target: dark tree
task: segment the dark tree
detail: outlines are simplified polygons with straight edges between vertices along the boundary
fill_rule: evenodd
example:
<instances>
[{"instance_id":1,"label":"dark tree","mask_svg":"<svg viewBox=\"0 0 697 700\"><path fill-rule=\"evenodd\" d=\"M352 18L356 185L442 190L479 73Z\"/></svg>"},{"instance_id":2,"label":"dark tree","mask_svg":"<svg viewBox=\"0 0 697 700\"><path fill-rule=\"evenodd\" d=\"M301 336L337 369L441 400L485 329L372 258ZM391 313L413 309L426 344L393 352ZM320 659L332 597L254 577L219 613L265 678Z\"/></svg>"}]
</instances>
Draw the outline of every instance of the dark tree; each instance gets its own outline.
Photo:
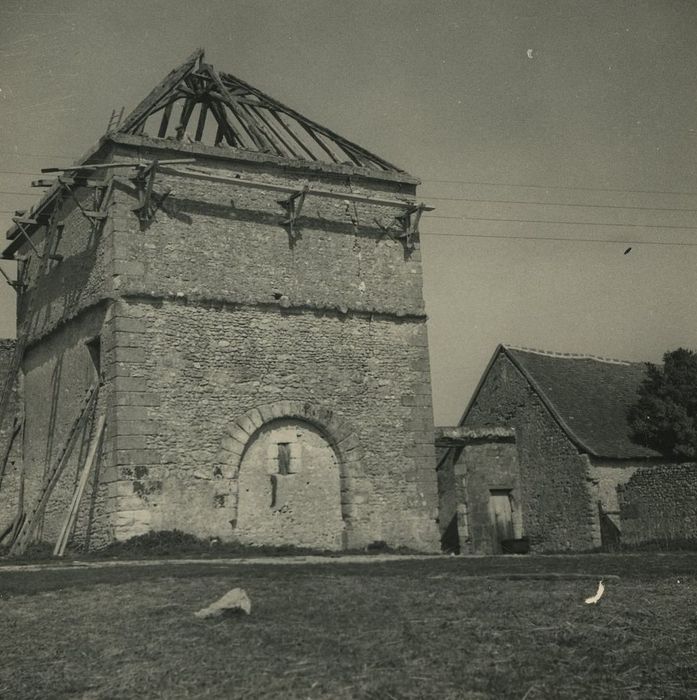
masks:
<instances>
[{"instance_id":1,"label":"dark tree","mask_svg":"<svg viewBox=\"0 0 697 700\"><path fill-rule=\"evenodd\" d=\"M697 459L697 353L681 348L664 354L662 367L647 363L647 375L640 388L638 402L630 409L629 418L635 440L668 456L683 459Z\"/></svg>"}]
</instances>

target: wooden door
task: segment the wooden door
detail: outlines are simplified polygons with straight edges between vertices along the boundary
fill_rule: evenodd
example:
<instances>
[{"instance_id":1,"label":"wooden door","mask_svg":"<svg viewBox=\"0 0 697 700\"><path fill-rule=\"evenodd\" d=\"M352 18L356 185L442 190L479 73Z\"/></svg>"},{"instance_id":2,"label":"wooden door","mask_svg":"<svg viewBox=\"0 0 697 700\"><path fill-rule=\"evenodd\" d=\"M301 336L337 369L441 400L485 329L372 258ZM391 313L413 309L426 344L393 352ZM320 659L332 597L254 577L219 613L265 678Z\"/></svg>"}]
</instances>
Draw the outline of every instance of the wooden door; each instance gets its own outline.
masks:
<instances>
[{"instance_id":1,"label":"wooden door","mask_svg":"<svg viewBox=\"0 0 697 700\"><path fill-rule=\"evenodd\" d=\"M514 538L513 516L512 509L511 494L510 490L490 490L489 510L490 520L491 518L493 547L495 553L500 553L502 550L500 541Z\"/></svg>"}]
</instances>

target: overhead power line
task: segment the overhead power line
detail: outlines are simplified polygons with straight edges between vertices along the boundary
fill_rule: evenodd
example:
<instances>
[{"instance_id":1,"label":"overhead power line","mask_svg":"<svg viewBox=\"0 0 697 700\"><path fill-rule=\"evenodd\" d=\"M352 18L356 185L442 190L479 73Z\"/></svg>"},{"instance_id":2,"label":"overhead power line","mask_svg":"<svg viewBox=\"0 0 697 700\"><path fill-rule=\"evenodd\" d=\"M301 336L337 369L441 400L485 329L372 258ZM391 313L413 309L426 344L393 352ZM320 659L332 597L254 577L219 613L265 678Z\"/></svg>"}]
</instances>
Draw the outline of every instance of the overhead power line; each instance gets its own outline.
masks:
<instances>
[{"instance_id":1,"label":"overhead power line","mask_svg":"<svg viewBox=\"0 0 697 700\"><path fill-rule=\"evenodd\" d=\"M697 196L697 192L661 190L648 190L581 186L546 185L536 184L525 184L505 182L478 181L474 180L444 179L433 179L424 179L421 183L436 183L459 184L472 186L508 187L534 189L603 192L614 193L647 194L688 196ZM41 158L55 158L69 160L74 160L75 156L55 154L41 154L25 152L0 151L0 155L12 155Z\"/></svg>"},{"instance_id":2,"label":"overhead power line","mask_svg":"<svg viewBox=\"0 0 697 700\"><path fill-rule=\"evenodd\" d=\"M0 151L0 155L13 155L27 157L47 158L51 158L66 159L71 160L75 157L55 154L34 154L25 152L5 151Z\"/></svg>"},{"instance_id":3,"label":"overhead power line","mask_svg":"<svg viewBox=\"0 0 697 700\"><path fill-rule=\"evenodd\" d=\"M519 235L487 234L457 233L451 233L427 231L422 231L421 235L428 237L476 238L485 239L514 240L527 240L561 242L574 242L608 244L641 245L687 247L697 247L697 242L674 242L643 240L609 239L566 237L539 236ZM14 210L0 210L0 213L10 213L14 214Z\"/></svg>"},{"instance_id":4,"label":"overhead power line","mask_svg":"<svg viewBox=\"0 0 697 700\"><path fill-rule=\"evenodd\" d=\"M509 218L473 217L464 215L460 216L429 215L429 219L441 219L465 221L480 221L493 222L516 223L550 224L561 225L574 225L611 227L634 228L669 229L690 230L697 230L697 226L675 225L644 224L626 223L611 223L579 221L544 220Z\"/></svg>"},{"instance_id":5,"label":"overhead power line","mask_svg":"<svg viewBox=\"0 0 697 700\"><path fill-rule=\"evenodd\" d=\"M640 210L649 211L683 212L696 213L697 208L656 207L652 207L629 205L603 204L595 204L552 202L516 200L474 198L443 197L439 196L429 196L425 199L439 201L459 201L471 203L495 203L521 205L559 206L568 207L595 208Z\"/></svg>"},{"instance_id":6,"label":"overhead power line","mask_svg":"<svg viewBox=\"0 0 697 700\"><path fill-rule=\"evenodd\" d=\"M510 183L500 182L492 182L457 180L438 179L422 180L422 184L431 183L440 183L461 184L471 186L509 187L533 189L579 191L587 191L613 193L644 194L674 195L689 196L697 196L697 192L657 190L639 190L615 188L602 188L583 186L541 185L531 184Z\"/></svg>"},{"instance_id":7,"label":"overhead power line","mask_svg":"<svg viewBox=\"0 0 697 700\"><path fill-rule=\"evenodd\" d=\"M428 237L477 238L485 238L511 240L529 240L563 242L575 242L609 244L636 245L671 246L692 247L697 247L697 242L673 242L619 239L608 239L565 237L534 236L522 235L486 234L452 233L443 233L427 231L422 231L421 235Z\"/></svg>"}]
</instances>

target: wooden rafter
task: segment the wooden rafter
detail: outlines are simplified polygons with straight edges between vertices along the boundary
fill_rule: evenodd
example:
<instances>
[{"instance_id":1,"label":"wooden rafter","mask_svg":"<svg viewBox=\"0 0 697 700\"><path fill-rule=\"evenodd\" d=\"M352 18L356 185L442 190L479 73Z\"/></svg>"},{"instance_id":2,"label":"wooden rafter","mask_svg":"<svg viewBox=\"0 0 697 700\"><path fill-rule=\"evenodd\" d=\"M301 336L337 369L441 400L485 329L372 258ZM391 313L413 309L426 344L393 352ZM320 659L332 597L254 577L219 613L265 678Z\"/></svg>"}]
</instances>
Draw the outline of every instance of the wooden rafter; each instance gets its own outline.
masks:
<instances>
[{"instance_id":1,"label":"wooden rafter","mask_svg":"<svg viewBox=\"0 0 697 700\"><path fill-rule=\"evenodd\" d=\"M260 91L249 84L230 74L222 73L220 78L228 87L240 86L259 99L262 103L288 115L302 124L311 128L333 140L347 152L353 151L358 155L362 155L369 161L380 165L389 170L399 170L396 166L375 155L358 145L344 138L327 128L311 120Z\"/></svg>"},{"instance_id":2,"label":"wooden rafter","mask_svg":"<svg viewBox=\"0 0 697 700\"><path fill-rule=\"evenodd\" d=\"M352 164L359 167L398 172L403 172L394 165L304 116L231 74L217 72L211 64L203 63L203 50L197 50L181 65L170 73L135 109L118 128L117 132L135 134L142 133L148 118L158 112L163 112L156 134L160 138L165 138L172 126L173 102L183 101L181 116L178 126L178 138L183 137L185 128L196 105L201 105L194 137L197 142L204 137L206 120L211 114L218 124L215 139L216 146L223 141L235 148L273 154L282 158Z\"/></svg>"},{"instance_id":3,"label":"wooden rafter","mask_svg":"<svg viewBox=\"0 0 697 700\"><path fill-rule=\"evenodd\" d=\"M236 98L231 94L223 83L219 75L211 65L205 64L202 68L210 77L222 97L224 102L248 133L257 148L262 151L266 151L272 149L271 145L258 128L252 119L250 119L237 102Z\"/></svg>"},{"instance_id":4,"label":"wooden rafter","mask_svg":"<svg viewBox=\"0 0 697 700\"><path fill-rule=\"evenodd\" d=\"M196 63L203 55L203 49L197 49L183 64L173 70L130 114L122 124L118 130L120 133L128 133L141 124L143 124L154 108L160 100L176 88L187 74L194 70Z\"/></svg>"}]
</instances>

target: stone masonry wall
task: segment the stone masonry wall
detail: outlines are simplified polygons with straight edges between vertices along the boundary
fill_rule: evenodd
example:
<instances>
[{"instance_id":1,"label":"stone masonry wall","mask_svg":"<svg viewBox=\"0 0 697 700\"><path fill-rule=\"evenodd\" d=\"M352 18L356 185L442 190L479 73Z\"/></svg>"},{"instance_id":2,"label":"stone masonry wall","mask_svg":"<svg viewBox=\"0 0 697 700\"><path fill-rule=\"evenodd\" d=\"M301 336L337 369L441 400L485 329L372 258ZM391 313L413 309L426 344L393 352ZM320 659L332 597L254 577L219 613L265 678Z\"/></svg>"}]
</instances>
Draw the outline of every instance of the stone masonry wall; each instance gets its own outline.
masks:
<instances>
[{"instance_id":1,"label":"stone masonry wall","mask_svg":"<svg viewBox=\"0 0 697 700\"><path fill-rule=\"evenodd\" d=\"M697 542L697 463L659 465L637 470L627 483L618 487L618 493L623 546L631 546L653 544L668 546L672 543L687 541Z\"/></svg>"},{"instance_id":2,"label":"stone masonry wall","mask_svg":"<svg viewBox=\"0 0 697 700\"><path fill-rule=\"evenodd\" d=\"M32 235L32 241L44 257L50 252L64 257L61 261L39 258L27 244L22 247L21 252L27 259L26 263L18 263L26 269L23 278L28 288L18 296L18 333L25 327L28 331L29 342L35 341L75 317L81 312L102 301L108 295L110 287L111 243L111 223L108 219L94 224L83 215L74 200L68 197L64 199L55 217L64 225L52 236L48 236L49 223L43 223ZM75 188L75 198L85 210L94 210L94 190L90 188Z\"/></svg>"},{"instance_id":3,"label":"stone masonry wall","mask_svg":"<svg viewBox=\"0 0 697 700\"><path fill-rule=\"evenodd\" d=\"M308 401L332 412L354 427L362 458L351 466L352 531L346 545L362 546L376 540L426 549L437 548L435 480L430 386L425 380L423 366L427 341L425 323L349 314L296 312L282 309L143 301L117 304L115 311L117 377L115 383L118 431L115 448L120 479L110 486L120 499L121 513L115 525L117 537L124 538L151 529L183 528L200 536L236 537L230 522L236 519L236 473L231 473L219 455L230 423L253 408L279 402Z\"/></svg>"},{"instance_id":4,"label":"stone masonry wall","mask_svg":"<svg viewBox=\"0 0 697 700\"><path fill-rule=\"evenodd\" d=\"M87 343L103 333L105 309L98 307L84 313L43 339L41 343L26 351L24 365L24 394L26 419L24 449L25 491L25 510L31 510L36 503L47 473L56 462L84 402L88 389L97 382L97 366ZM95 411L81 432L69 459L47 503L43 520L37 531L38 538L54 544L66 516L86 455L96 417L106 411L108 391L102 386ZM111 539L106 506L106 487L101 483L100 474L103 465L101 458L92 472L78 514L78 521L73 544L95 546L106 543Z\"/></svg>"},{"instance_id":5,"label":"stone masonry wall","mask_svg":"<svg viewBox=\"0 0 697 700\"><path fill-rule=\"evenodd\" d=\"M393 207L332 199L309 193L295 228L299 238L291 243L287 227L281 224L287 215L277 201L289 196L280 192L255 189L232 184L163 174L158 176L155 190L172 187L154 222L143 233L131 211L136 199L128 188L117 188L114 195L114 294L126 296L146 294L155 297L181 297L251 304L276 305L279 297L286 296L290 305L316 309L374 311L399 316L424 314L420 250L406 252L402 243L392 238L398 231L393 218L403 210ZM270 170L244 163L221 165L214 161L202 161L207 171L220 175L301 188L304 183L322 189L413 201L413 187L391 183L359 184L333 175L290 173L277 168ZM387 233L378 224L392 227ZM405 194L394 191L402 187Z\"/></svg>"},{"instance_id":6,"label":"stone masonry wall","mask_svg":"<svg viewBox=\"0 0 697 700\"><path fill-rule=\"evenodd\" d=\"M438 502L438 517L442 548L446 551L460 552L460 546L458 528L458 505L463 504L454 473L454 461L461 450L458 448L452 448L446 451L438 465L437 472Z\"/></svg>"},{"instance_id":7,"label":"stone masonry wall","mask_svg":"<svg viewBox=\"0 0 697 700\"><path fill-rule=\"evenodd\" d=\"M520 467L523 532L530 538L531 551L584 551L599 546L600 538L596 504L591 497L585 461L557 424L521 374L505 355L499 354L463 424L468 427L486 427L505 426L516 428Z\"/></svg>"},{"instance_id":8,"label":"stone masonry wall","mask_svg":"<svg viewBox=\"0 0 697 700\"><path fill-rule=\"evenodd\" d=\"M0 479L0 533L2 533L15 517L17 513L20 476L22 463L21 432L15 439L5 467L4 475ZM19 381L12 388L11 393L0 431L0 460L4 457L9 442L13 432L15 416L20 419ZM12 362L15 349L15 340L3 339L0 343L0 386L3 386ZM0 470L2 466L0 461Z\"/></svg>"},{"instance_id":9,"label":"stone masonry wall","mask_svg":"<svg viewBox=\"0 0 697 700\"><path fill-rule=\"evenodd\" d=\"M287 215L277 201L288 195L159 172L154 186L155 219L143 226L132 211L138 200L133 184L123 178L113 186L106 221L93 227L69 198L63 205L61 240L43 241L45 227L33 236L36 245L64 255L63 261L39 263L26 246L28 290L20 298L18 320L28 326L32 348L27 358L27 412L34 434L28 455L29 496L36 494L53 449L64 441L72 414L85 388L90 358L84 343L91 334L101 334L104 381L99 407L108 420L95 496L85 515L82 510L74 540L93 546L149 530L177 527L201 534L230 535L230 513L223 508L215 461L227 426L260 403L282 399L311 400L353 420L367 459L350 462L357 477L342 499L352 501L351 542L387 541L425 548L437 547L435 520L436 496L430 379L419 249L409 251L395 238L398 208L308 196L293 241L283 221ZM300 187L304 185L413 201L414 185L408 178L378 174L372 179L309 167L307 171L268 164L217 159L198 153L196 166L228 175ZM181 157L181 152L145 148L105 144L97 160ZM47 511L43 537L53 536L76 474L74 465L68 469ZM90 191L77 188L77 197L85 208L94 209Z\"/></svg>"},{"instance_id":10,"label":"stone masonry wall","mask_svg":"<svg viewBox=\"0 0 697 700\"><path fill-rule=\"evenodd\" d=\"M26 260L18 263L25 286L18 296L17 308L18 332L26 335L27 344L22 367L24 375L22 398L25 417L24 446L24 509L28 514L35 507L45 476L65 443L88 387L96 381L95 364L86 343L101 334L111 287L112 220L90 221L80 210L92 211L98 208L94 188L74 187L74 197L65 194L52 215L61 225L54 228L44 217L32 231L32 241L43 257L39 257L27 243L19 247L18 255ZM44 519L37 524L36 537L45 541L54 542L65 517L89 442L91 425L87 425L47 504ZM99 484L102 460L92 475L79 509L74 543L92 547L111 540L109 519L106 513L106 487ZM109 389L101 389L97 414L107 411ZM50 259L49 254L62 256L62 260Z\"/></svg>"},{"instance_id":11,"label":"stone masonry wall","mask_svg":"<svg viewBox=\"0 0 697 700\"><path fill-rule=\"evenodd\" d=\"M495 554L500 552L500 544L497 542L489 510L490 490L505 490L510 492L514 537L520 538L524 535L522 517L521 488L517 448L514 440L501 441L488 439L475 441L465 446L453 467L458 497L460 528L459 526L461 552L480 554Z\"/></svg>"}]
</instances>

